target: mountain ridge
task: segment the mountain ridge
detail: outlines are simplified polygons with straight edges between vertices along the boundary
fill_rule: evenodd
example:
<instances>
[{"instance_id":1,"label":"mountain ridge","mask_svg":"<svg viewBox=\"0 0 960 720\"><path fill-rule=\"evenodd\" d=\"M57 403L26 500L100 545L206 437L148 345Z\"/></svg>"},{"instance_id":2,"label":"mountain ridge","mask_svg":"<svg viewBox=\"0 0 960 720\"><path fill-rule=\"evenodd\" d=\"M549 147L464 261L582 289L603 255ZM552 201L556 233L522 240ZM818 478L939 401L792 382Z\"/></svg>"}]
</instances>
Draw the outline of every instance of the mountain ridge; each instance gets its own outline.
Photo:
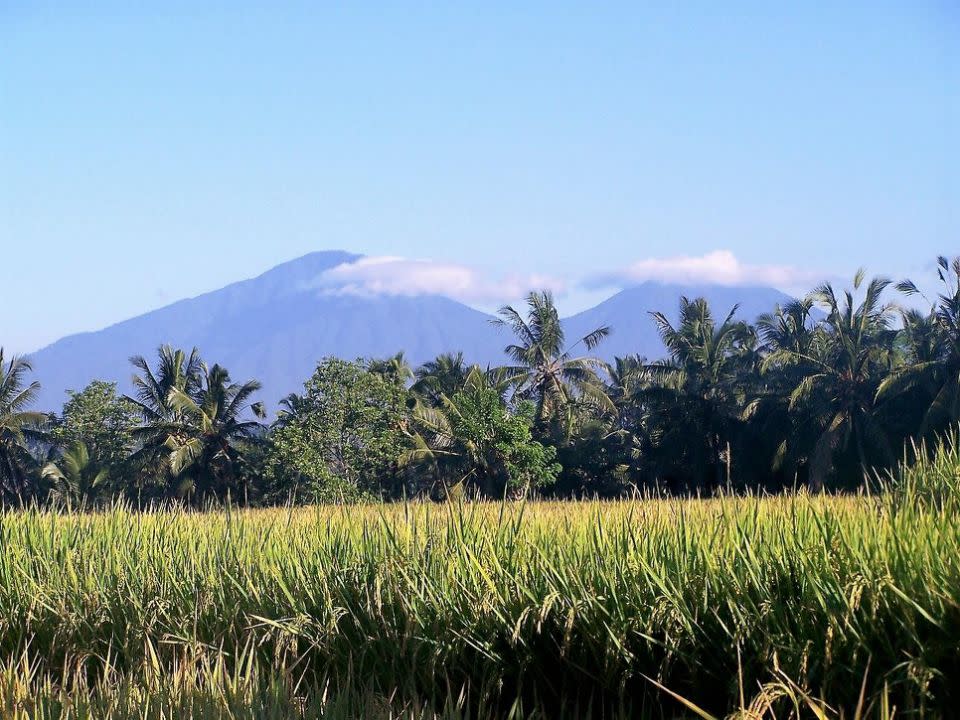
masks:
<instances>
[{"instance_id":1,"label":"mountain ridge","mask_svg":"<svg viewBox=\"0 0 960 720\"><path fill-rule=\"evenodd\" d=\"M121 392L128 392L133 371L128 358L139 354L151 359L160 344L199 348L205 358L228 367L234 380L259 379L263 385L262 398L272 407L287 393L300 390L319 359L330 354L347 358L388 356L403 349L409 361L418 365L442 352L462 351L468 361L486 365L504 362L503 347L510 341L506 331L491 324L492 316L443 295L360 295L320 290L316 281L325 271L364 256L343 250L317 251L280 264L264 272L95 330L71 334L28 355L42 387L37 405L46 410L60 409L68 390L80 390L94 378L117 382ZM720 316L739 299L741 317L751 320L791 297L771 288L756 287L696 286L648 282L620 291L595 306L562 320L571 341L600 325L611 324L614 332L595 351L604 361L635 352L654 359L664 353L648 311L659 310L675 319L680 295L705 295Z\"/></svg>"}]
</instances>

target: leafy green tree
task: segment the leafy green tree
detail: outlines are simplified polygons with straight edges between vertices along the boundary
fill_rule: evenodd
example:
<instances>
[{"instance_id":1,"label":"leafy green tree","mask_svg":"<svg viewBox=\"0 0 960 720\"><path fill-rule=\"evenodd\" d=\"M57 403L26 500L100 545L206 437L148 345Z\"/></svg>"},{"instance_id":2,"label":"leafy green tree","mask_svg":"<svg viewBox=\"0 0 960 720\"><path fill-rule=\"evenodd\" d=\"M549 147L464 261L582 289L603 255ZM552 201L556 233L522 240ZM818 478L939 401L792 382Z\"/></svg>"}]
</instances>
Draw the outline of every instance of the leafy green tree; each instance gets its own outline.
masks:
<instances>
[{"instance_id":1,"label":"leafy green tree","mask_svg":"<svg viewBox=\"0 0 960 720\"><path fill-rule=\"evenodd\" d=\"M502 497L504 493L548 486L554 482L561 467L555 462L556 450L534 440L531 433L535 409L529 401L520 402L512 412L507 408L500 393L482 382L472 382L468 380L465 387L451 397L441 396L439 407L419 406L415 409L414 424L417 429L412 436L414 448L403 456L406 462L429 467L437 480L449 489L458 486L473 487L487 497Z\"/></svg>"},{"instance_id":2,"label":"leafy green tree","mask_svg":"<svg viewBox=\"0 0 960 720\"><path fill-rule=\"evenodd\" d=\"M26 376L32 369L28 361L15 355L5 360L4 350L0 347L0 499L4 502L21 502L29 498L35 489L29 481L36 464L28 447L28 441L39 437L40 428L47 418L45 414L29 410L41 386L35 381L26 384Z\"/></svg>"},{"instance_id":3,"label":"leafy green tree","mask_svg":"<svg viewBox=\"0 0 960 720\"><path fill-rule=\"evenodd\" d=\"M534 401L536 408L536 419L539 426L569 435L572 430L576 406L579 402L610 409L611 404L602 387L597 371L603 366L600 360L587 356L574 356L573 352L582 346L587 351L593 350L611 331L607 326L597 328L567 347L564 331L551 292L530 292L527 298L527 318L510 306L503 306L495 323L511 330L517 341L505 347L505 352L515 365L508 367L517 399Z\"/></svg>"},{"instance_id":4,"label":"leafy green tree","mask_svg":"<svg viewBox=\"0 0 960 720\"><path fill-rule=\"evenodd\" d=\"M274 428L264 465L272 496L279 500L292 498L311 501L338 501L389 495L395 490L397 460L406 447L402 426L406 417L406 391L399 375L370 372L363 363L327 358L320 362L295 405L297 410Z\"/></svg>"},{"instance_id":5,"label":"leafy green tree","mask_svg":"<svg viewBox=\"0 0 960 720\"><path fill-rule=\"evenodd\" d=\"M116 393L116 384L97 380L92 382L81 391L71 391L59 417L53 418L51 422L50 438L56 446L65 450L81 444L95 465L110 468L111 480L117 480L125 474L124 466L133 446L133 430L138 424L139 418L136 404Z\"/></svg>"}]
</instances>

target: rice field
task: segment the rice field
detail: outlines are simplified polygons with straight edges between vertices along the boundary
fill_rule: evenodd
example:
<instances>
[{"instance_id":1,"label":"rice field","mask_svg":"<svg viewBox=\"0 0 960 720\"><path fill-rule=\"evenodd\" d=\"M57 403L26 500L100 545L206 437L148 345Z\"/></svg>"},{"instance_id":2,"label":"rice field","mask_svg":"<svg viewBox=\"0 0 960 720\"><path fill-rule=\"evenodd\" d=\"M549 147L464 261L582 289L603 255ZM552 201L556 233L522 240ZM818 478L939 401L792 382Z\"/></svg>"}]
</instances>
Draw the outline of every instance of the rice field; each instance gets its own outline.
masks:
<instances>
[{"instance_id":1,"label":"rice field","mask_svg":"<svg viewBox=\"0 0 960 720\"><path fill-rule=\"evenodd\" d=\"M0 708L4 717L95 718L391 717L416 718L577 717L936 717L953 714L960 686L960 523L957 512L960 460L952 447L906 474L892 492L854 497L792 496L602 502L355 506L189 513L184 511L72 513L25 511L0 513Z\"/></svg>"}]
</instances>

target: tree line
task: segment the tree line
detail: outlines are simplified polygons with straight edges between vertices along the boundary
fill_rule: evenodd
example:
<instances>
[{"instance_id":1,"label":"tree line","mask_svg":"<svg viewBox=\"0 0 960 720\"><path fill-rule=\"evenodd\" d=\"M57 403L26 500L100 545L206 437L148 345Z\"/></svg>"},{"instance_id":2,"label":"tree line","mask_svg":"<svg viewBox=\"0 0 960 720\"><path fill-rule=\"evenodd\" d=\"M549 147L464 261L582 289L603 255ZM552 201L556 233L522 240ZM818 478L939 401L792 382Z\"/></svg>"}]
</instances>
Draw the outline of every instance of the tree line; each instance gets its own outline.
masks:
<instances>
[{"instance_id":1,"label":"tree line","mask_svg":"<svg viewBox=\"0 0 960 720\"><path fill-rule=\"evenodd\" d=\"M711 492L717 489L850 489L862 483L866 472L891 467L912 444L935 437L960 421L960 259L938 258L935 270L942 291L928 299L909 279L898 283L857 273L850 289L839 291L829 282L749 323L737 318L735 307L718 316L703 298L680 298L676 324L661 312L650 313L669 356L655 362L633 354L606 364L592 354L612 330L602 326L583 337L567 339L550 293L530 292L525 308L503 307L496 321L514 335L502 367L481 367L452 352L412 369L401 352L392 358L356 360L322 359L301 392L284 398L273 422L267 422L256 381L235 382L225 367L207 364L197 352L162 346L153 362L140 356L130 359L136 372L131 395L119 395L115 384L98 380L70 396L58 415L32 410L39 387L25 358L0 356L0 500L5 504L48 502L90 506L122 499L137 504L174 500L197 504L226 500L256 504L447 496L458 493L495 498L530 491L553 496L613 496L644 489L683 493Z\"/></svg>"}]
</instances>

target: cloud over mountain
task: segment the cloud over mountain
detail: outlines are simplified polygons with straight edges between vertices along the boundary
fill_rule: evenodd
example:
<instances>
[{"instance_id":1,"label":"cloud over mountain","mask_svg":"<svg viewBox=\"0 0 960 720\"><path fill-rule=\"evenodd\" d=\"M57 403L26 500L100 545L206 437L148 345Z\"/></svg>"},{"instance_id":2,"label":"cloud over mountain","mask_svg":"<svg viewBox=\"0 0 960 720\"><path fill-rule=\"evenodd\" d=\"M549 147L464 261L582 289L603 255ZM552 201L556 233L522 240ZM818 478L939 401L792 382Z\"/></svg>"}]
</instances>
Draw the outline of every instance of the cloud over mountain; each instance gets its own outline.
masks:
<instances>
[{"instance_id":1,"label":"cloud over mountain","mask_svg":"<svg viewBox=\"0 0 960 720\"><path fill-rule=\"evenodd\" d=\"M548 289L561 294L567 287L562 280L545 275L508 273L497 277L491 277L476 269L463 264L389 256L372 256L345 262L322 273L311 283L312 287L331 295L382 296L396 296L443 295L464 302L482 304L498 302L522 296L531 289Z\"/></svg>"},{"instance_id":2,"label":"cloud over mountain","mask_svg":"<svg viewBox=\"0 0 960 720\"><path fill-rule=\"evenodd\" d=\"M807 270L785 265L743 263L730 250L717 250L698 256L680 255L671 257L642 259L627 265L621 269L595 275L587 279L585 286L592 288L615 286L628 286L651 280L668 283L693 284L708 284L730 286L763 285L785 288L808 287L824 279L822 275Z\"/></svg>"}]
</instances>

